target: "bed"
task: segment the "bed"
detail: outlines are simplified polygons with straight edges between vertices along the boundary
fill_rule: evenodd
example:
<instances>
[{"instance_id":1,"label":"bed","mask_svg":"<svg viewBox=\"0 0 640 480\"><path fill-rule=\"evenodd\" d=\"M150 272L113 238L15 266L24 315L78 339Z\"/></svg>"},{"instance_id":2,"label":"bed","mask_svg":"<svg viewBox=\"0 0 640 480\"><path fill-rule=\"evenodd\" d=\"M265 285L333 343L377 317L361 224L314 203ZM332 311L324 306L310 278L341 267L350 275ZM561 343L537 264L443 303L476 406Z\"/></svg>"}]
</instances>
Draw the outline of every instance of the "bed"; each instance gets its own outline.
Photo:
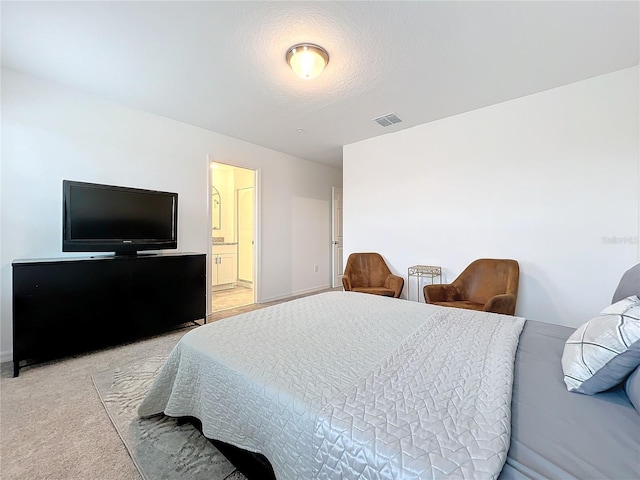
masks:
<instances>
[{"instance_id":1,"label":"bed","mask_svg":"<svg viewBox=\"0 0 640 480\"><path fill-rule=\"evenodd\" d=\"M573 329L502 315L436 306L351 292L330 292L288 302L212 323L187 333L174 349L137 412L143 417L163 413L170 416L198 418L205 436L267 457L278 479L493 478L511 479L566 478L636 479L640 470L640 417L621 388L593 396L569 393L564 385L560 359L565 341Z\"/></svg>"},{"instance_id":2,"label":"bed","mask_svg":"<svg viewBox=\"0 0 640 480\"><path fill-rule=\"evenodd\" d=\"M500 480L523 479L594 479L631 480L640 478L640 415L629 401L622 385L597 395L583 395L569 392L564 384L561 358L565 342L574 329L562 326L527 320L521 336L516 357L512 405L512 427L509 453L500 476Z\"/></svg>"}]
</instances>

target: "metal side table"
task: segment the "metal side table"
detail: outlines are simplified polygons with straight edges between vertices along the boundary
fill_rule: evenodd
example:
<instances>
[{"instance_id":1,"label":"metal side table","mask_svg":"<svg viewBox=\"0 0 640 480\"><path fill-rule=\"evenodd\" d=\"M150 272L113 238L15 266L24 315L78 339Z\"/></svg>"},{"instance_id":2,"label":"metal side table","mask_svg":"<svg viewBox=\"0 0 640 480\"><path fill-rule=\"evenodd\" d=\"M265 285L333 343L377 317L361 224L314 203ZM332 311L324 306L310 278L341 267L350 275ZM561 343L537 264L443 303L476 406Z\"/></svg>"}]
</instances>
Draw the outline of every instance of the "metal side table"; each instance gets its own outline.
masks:
<instances>
[{"instance_id":1,"label":"metal side table","mask_svg":"<svg viewBox=\"0 0 640 480\"><path fill-rule=\"evenodd\" d=\"M425 278L430 279L432 285L434 284L434 280L438 278L438 283L442 283L442 276L441 267L437 266L419 265L415 265L408 268L407 291L407 299L411 301L411 278L415 276L418 290L418 296L417 301L420 302L423 297L421 294L423 284Z\"/></svg>"}]
</instances>

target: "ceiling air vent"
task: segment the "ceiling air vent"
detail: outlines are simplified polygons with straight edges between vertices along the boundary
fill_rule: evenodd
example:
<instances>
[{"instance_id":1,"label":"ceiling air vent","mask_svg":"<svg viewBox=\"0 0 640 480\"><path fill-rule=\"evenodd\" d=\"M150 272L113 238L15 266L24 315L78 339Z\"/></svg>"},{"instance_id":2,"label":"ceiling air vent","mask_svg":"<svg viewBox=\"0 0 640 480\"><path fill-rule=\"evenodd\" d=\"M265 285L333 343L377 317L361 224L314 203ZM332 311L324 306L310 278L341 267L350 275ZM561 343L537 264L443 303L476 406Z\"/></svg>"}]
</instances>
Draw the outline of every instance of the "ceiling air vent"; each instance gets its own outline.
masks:
<instances>
[{"instance_id":1,"label":"ceiling air vent","mask_svg":"<svg viewBox=\"0 0 640 480\"><path fill-rule=\"evenodd\" d=\"M374 119L375 122L384 127L385 127L398 123L402 122L402 118L401 120L395 113L391 113Z\"/></svg>"}]
</instances>

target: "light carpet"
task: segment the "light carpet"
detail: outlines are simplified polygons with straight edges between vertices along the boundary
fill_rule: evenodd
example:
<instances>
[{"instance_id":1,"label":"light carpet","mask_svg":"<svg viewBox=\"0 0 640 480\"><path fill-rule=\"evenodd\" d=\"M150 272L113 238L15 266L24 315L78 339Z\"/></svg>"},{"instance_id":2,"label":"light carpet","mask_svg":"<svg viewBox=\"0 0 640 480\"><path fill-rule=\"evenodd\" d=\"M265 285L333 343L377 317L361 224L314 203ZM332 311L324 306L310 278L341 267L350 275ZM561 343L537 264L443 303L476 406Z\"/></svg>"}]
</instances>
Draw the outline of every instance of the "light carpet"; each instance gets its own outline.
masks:
<instances>
[{"instance_id":1,"label":"light carpet","mask_svg":"<svg viewBox=\"0 0 640 480\"><path fill-rule=\"evenodd\" d=\"M246 480L245 476L238 472L234 467L195 427L188 423L180 423L177 419L164 416L141 419L137 417L137 409L155 376L165 360L165 356L154 356L144 361L122 368L108 370L91 376L102 402L115 428L144 480L173 480L177 478L184 480Z\"/></svg>"}]
</instances>

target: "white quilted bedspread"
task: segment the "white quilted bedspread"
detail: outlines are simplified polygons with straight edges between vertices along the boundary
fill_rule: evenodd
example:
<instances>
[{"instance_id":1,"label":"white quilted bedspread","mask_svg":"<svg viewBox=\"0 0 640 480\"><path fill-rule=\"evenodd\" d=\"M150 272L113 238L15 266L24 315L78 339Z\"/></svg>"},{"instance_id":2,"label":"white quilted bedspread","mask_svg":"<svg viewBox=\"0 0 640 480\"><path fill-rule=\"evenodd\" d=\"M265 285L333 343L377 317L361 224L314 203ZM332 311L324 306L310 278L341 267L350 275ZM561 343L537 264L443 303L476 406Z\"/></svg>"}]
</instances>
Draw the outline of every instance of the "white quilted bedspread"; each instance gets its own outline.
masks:
<instances>
[{"instance_id":1,"label":"white quilted bedspread","mask_svg":"<svg viewBox=\"0 0 640 480\"><path fill-rule=\"evenodd\" d=\"M521 318L434 306L352 292L331 292L280 304L199 327L185 335L171 353L138 411L139 415L195 416L202 421L204 435L267 456L278 479L360 479L495 478L500 473L509 447L511 393L515 352L524 322Z\"/></svg>"}]
</instances>

